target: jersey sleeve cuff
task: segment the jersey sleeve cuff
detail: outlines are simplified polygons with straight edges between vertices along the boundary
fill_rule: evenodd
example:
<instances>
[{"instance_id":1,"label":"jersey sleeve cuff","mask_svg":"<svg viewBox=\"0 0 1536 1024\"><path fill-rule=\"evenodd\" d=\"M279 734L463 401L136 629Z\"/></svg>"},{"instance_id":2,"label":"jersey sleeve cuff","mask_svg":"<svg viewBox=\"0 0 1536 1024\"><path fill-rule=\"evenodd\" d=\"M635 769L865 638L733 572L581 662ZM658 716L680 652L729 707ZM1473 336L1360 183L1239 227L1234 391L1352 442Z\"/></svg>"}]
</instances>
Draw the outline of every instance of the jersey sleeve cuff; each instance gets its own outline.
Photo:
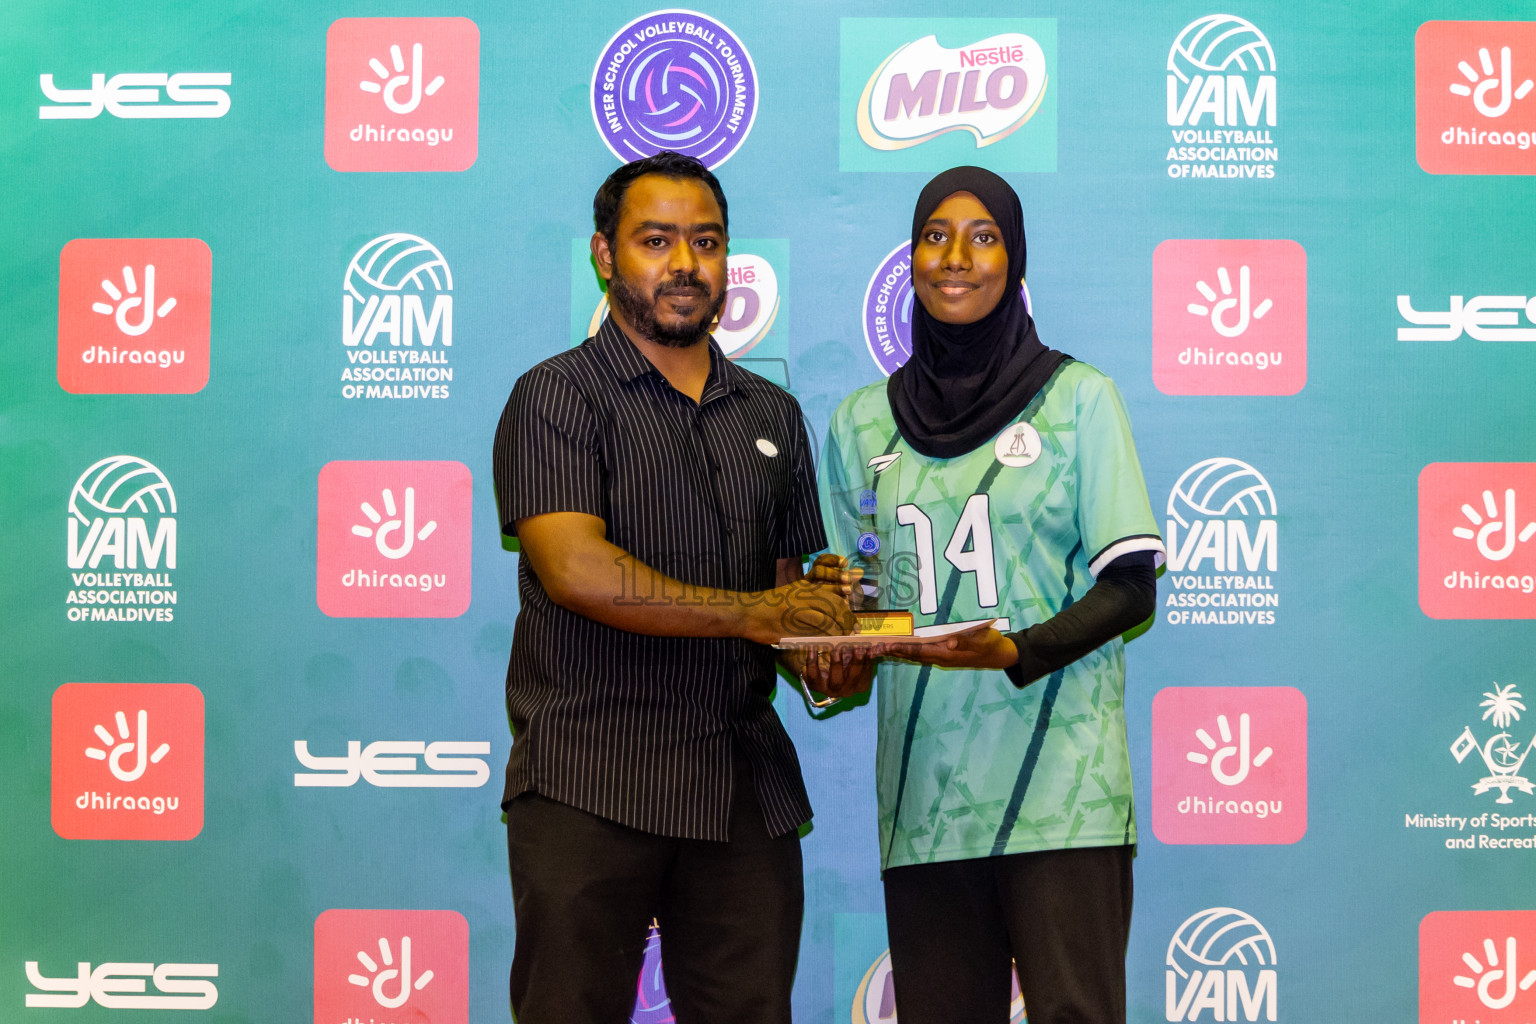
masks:
<instances>
[{"instance_id":1,"label":"jersey sleeve cuff","mask_svg":"<svg viewBox=\"0 0 1536 1024\"><path fill-rule=\"evenodd\" d=\"M1138 535L1120 539L1100 551L1089 563L1089 573L1096 579L1103 568L1120 556L1139 551L1149 551L1154 553L1154 567L1161 567L1167 558L1162 538L1156 535Z\"/></svg>"}]
</instances>

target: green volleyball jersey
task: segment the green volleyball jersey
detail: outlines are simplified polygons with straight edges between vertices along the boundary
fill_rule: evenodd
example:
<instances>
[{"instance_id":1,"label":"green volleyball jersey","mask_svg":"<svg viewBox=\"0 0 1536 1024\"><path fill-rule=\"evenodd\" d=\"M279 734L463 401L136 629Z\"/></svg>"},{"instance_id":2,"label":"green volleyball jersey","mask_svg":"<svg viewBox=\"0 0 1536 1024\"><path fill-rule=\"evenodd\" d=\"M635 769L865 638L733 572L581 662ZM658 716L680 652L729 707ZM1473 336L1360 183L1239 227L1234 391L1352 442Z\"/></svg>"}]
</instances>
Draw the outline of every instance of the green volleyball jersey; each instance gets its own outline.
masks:
<instances>
[{"instance_id":1,"label":"green volleyball jersey","mask_svg":"<svg viewBox=\"0 0 1536 1024\"><path fill-rule=\"evenodd\" d=\"M1120 395L1110 379L1084 362L1067 362L998 438L954 459L932 459L915 452L897 433L883 380L852 393L834 413L821 470L824 515L832 549L878 578L880 607L911 609L918 626L997 618L1000 630L1019 630L1046 620L1083 595L1102 566L1128 551L1163 551ZM1020 690L998 670L952 670L887 661L879 666L877 782L883 867L1043 850L1135 843L1136 830L1123 704L1124 646L1118 637L1082 659Z\"/></svg>"}]
</instances>

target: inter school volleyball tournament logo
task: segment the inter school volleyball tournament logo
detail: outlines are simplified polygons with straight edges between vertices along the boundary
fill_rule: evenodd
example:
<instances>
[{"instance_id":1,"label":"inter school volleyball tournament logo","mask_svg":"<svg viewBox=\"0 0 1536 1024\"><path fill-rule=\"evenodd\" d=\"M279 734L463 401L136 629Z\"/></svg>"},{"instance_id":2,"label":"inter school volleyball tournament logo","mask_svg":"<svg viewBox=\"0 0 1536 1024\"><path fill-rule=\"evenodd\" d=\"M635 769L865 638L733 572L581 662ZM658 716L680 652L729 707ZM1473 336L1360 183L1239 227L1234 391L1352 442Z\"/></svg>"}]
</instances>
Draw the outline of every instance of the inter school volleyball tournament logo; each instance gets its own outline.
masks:
<instances>
[{"instance_id":1,"label":"inter school volleyball tournament logo","mask_svg":"<svg viewBox=\"0 0 1536 1024\"><path fill-rule=\"evenodd\" d=\"M854 995L852 1013L853 1024L899 1024L889 950L881 954L865 973ZM1027 1016L1016 970L1012 976L1008 1024L1026 1024Z\"/></svg>"},{"instance_id":2,"label":"inter school volleyball tournament logo","mask_svg":"<svg viewBox=\"0 0 1536 1024\"><path fill-rule=\"evenodd\" d=\"M1435 463L1425 467L1419 477L1419 605L1426 615L1439 619L1503 619L1536 618L1536 463Z\"/></svg>"},{"instance_id":3,"label":"inter school volleyball tournament logo","mask_svg":"<svg viewBox=\"0 0 1536 1024\"><path fill-rule=\"evenodd\" d=\"M73 622L172 622L179 596L170 572L177 568L178 525L176 496L167 477L154 465L135 456L117 455L99 460L86 469L72 487L66 508L66 557L71 585L66 597L66 617Z\"/></svg>"},{"instance_id":4,"label":"inter school volleyball tournament logo","mask_svg":"<svg viewBox=\"0 0 1536 1024\"><path fill-rule=\"evenodd\" d=\"M479 69L479 29L473 21L460 17L436 18L343 18L332 23L327 34L325 137L325 159L337 171L463 171L475 162L478 149Z\"/></svg>"},{"instance_id":5,"label":"inter school volleyball tournament logo","mask_svg":"<svg viewBox=\"0 0 1536 1024\"><path fill-rule=\"evenodd\" d=\"M1416 90L1416 152L1420 168L1433 174L1536 174L1536 26L1536 22L1431 21L1421 25L1415 36Z\"/></svg>"},{"instance_id":6,"label":"inter school volleyball tournament logo","mask_svg":"<svg viewBox=\"0 0 1536 1024\"><path fill-rule=\"evenodd\" d=\"M454 461L336 462L325 465L318 479L317 602L324 613L334 617L456 617L468 609L470 598L472 478L467 467Z\"/></svg>"},{"instance_id":7,"label":"inter school volleyball tournament logo","mask_svg":"<svg viewBox=\"0 0 1536 1024\"><path fill-rule=\"evenodd\" d=\"M1291 687L1168 687L1156 693L1152 710L1153 830L1160 841L1171 844L1284 844L1297 842L1305 833L1307 821L1307 704L1301 692Z\"/></svg>"},{"instance_id":8,"label":"inter school volleyball tournament logo","mask_svg":"<svg viewBox=\"0 0 1536 1024\"><path fill-rule=\"evenodd\" d=\"M1273 625L1279 603L1274 574L1278 571L1278 508L1272 487L1256 468L1236 458L1216 457L1200 461L1184 472L1171 489L1166 507L1167 571L1175 590L1165 598L1165 618L1170 624L1227 625Z\"/></svg>"},{"instance_id":9,"label":"inter school volleyball tournament logo","mask_svg":"<svg viewBox=\"0 0 1536 1024\"><path fill-rule=\"evenodd\" d=\"M771 332L779 315L782 300L779 280L773 264L763 256L748 252L733 253L728 256L726 296L712 334L723 354L735 361L752 352ZM595 335L610 310L606 293L601 292L581 339ZM575 268L574 280L584 280L584 272L589 266ZM744 240L742 247L750 247L754 243ZM583 257L579 263L588 264Z\"/></svg>"},{"instance_id":10,"label":"inter school volleyball tournament logo","mask_svg":"<svg viewBox=\"0 0 1536 1024\"><path fill-rule=\"evenodd\" d=\"M1176 395L1290 395L1305 385L1307 368L1307 314L1306 253L1298 243L1288 240L1205 240L1171 239L1158 244L1153 257L1153 376L1159 391Z\"/></svg>"},{"instance_id":11,"label":"inter school volleyball tournament logo","mask_svg":"<svg viewBox=\"0 0 1536 1024\"><path fill-rule=\"evenodd\" d=\"M435 1024L468 1024L468 925L461 913L445 910L388 910L330 909L318 916L314 930L314 1024L431 1022Z\"/></svg>"},{"instance_id":12,"label":"inter school volleyball tournament logo","mask_svg":"<svg viewBox=\"0 0 1536 1024\"><path fill-rule=\"evenodd\" d=\"M866 345L872 358L887 377L911 357L912 322L915 298L912 282L911 242L903 242L895 248L880 262L867 285L863 303L863 329ZM1033 312L1027 285L1021 283L1021 291L1027 311Z\"/></svg>"},{"instance_id":13,"label":"inter school volleyball tournament logo","mask_svg":"<svg viewBox=\"0 0 1536 1024\"><path fill-rule=\"evenodd\" d=\"M416 235L396 232L382 235L366 243L351 259L344 274L342 301L342 344L347 360L341 371L341 396L348 399L448 399L454 372L451 362L454 310L452 271L442 253L428 241Z\"/></svg>"},{"instance_id":14,"label":"inter school volleyball tournament logo","mask_svg":"<svg viewBox=\"0 0 1536 1024\"><path fill-rule=\"evenodd\" d=\"M1168 53L1166 84L1166 122L1172 139L1165 158L1168 176L1175 178L1274 178L1279 153L1275 130L1277 123L1277 86L1275 53L1265 35L1252 23L1235 15L1215 14L1198 18L1179 33Z\"/></svg>"},{"instance_id":15,"label":"inter school volleyball tournament logo","mask_svg":"<svg viewBox=\"0 0 1536 1024\"><path fill-rule=\"evenodd\" d=\"M645 14L621 28L604 47L593 71L591 86L593 120L606 146L623 162L669 150L695 157L711 168L720 166L738 150L751 130L758 104L758 79L749 53L738 37L721 22L690 10L670 9Z\"/></svg>"},{"instance_id":16,"label":"inter school volleyball tournament logo","mask_svg":"<svg viewBox=\"0 0 1536 1024\"><path fill-rule=\"evenodd\" d=\"M51 818L55 833L66 839L117 840L188 840L201 833L204 811L204 702L202 692L188 684L67 683L56 690L52 699Z\"/></svg>"},{"instance_id":17,"label":"inter school volleyball tournament logo","mask_svg":"<svg viewBox=\"0 0 1536 1024\"><path fill-rule=\"evenodd\" d=\"M1165 958L1165 1019L1170 1022L1209 1020L1253 1022L1277 1020L1278 998L1277 958L1275 945L1266 928L1250 914L1231 907L1215 907L1196 913L1181 924L1170 941Z\"/></svg>"},{"instance_id":18,"label":"inter school volleyball tournament logo","mask_svg":"<svg viewBox=\"0 0 1536 1024\"><path fill-rule=\"evenodd\" d=\"M57 378L61 387L72 393L194 393L208 382L210 361L211 251L200 239L74 239L63 247L60 257Z\"/></svg>"},{"instance_id":19,"label":"inter school volleyball tournament logo","mask_svg":"<svg viewBox=\"0 0 1536 1024\"><path fill-rule=\"evenodd\" d=\"M1423 917L1419 930L1419 1022L1425 1024L1525 1024L1536 1011L1536 911L1522 910L1492 911L1435 911Z\"/></svg>"}]
</instances>

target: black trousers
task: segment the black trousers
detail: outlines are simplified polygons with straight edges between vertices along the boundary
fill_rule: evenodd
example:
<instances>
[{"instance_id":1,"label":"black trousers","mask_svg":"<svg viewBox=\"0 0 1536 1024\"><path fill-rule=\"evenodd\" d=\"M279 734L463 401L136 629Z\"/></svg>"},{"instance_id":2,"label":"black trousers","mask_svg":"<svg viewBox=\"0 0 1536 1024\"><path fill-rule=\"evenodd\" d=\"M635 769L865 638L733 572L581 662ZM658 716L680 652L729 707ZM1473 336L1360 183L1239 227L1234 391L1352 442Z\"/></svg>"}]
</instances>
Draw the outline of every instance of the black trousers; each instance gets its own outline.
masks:
<instances>
[{"instance_id":1,"label":"black trousers","mask_svg":"<svg viewBox=\"0 0 1536 1024\"><path fill-rule=\"evenodd\" d=\"M507 809L509 864L517 925L510 989L513 1017L520 1024L626 1024L633 1006L651 917L659 919L665 986L677 1024L788 1024L804 902L801 853L797 832L769 837L748 773L739 771L728 842L668 838L642 832L528 792L516 798Z\"/></svg>"},{"instance_id":2,"label":"black trousers","mask_svg":"<svg viewBox=\"0 0 1536 1024\"><path fill-rule=\"evenodd\" d=\"M1010 959L1016 963L1029 1024L1125 1024L1125 960L1132 904L1132 846L1118 846L1018 854L902 867L887 870L883 876L896 1010L901 1024L1006 1024L1011 994Z\"/></svg>"}]
</instances>

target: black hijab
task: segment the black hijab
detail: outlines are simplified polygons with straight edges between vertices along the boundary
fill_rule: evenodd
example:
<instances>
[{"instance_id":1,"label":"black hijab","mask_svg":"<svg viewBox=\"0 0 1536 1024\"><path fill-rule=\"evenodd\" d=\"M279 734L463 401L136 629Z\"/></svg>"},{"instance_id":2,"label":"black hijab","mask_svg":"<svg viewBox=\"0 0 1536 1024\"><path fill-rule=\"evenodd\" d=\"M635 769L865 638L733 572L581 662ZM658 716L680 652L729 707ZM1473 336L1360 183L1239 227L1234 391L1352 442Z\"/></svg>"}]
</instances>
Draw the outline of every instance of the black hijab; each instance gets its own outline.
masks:
<instances>
[{"instance_id":1,"label":"black hijab","mask_svg":"<svg viewBox=\"0 0 1536 1024\"><path fill-rule=\"evenodd\" d=\"M1071 357L1042 345L1019 288L1026 267L1026 247L1021 204L1013 188L997 174L979 167L961 166L942 172L925 186L918 199L913 219L912 244L915 250L924 225L943 201L956 192L970 192L985 206L997 224L1008 258L1008 284L1000 301L990 312L972 324L946 324L931 316L919 301L913 306L912 357L889 377L887 393L896 425L911 447L927 457L948 459L962 455L993 439L1015 419L1061 364Z\"/></svg>"}]
</instances>

